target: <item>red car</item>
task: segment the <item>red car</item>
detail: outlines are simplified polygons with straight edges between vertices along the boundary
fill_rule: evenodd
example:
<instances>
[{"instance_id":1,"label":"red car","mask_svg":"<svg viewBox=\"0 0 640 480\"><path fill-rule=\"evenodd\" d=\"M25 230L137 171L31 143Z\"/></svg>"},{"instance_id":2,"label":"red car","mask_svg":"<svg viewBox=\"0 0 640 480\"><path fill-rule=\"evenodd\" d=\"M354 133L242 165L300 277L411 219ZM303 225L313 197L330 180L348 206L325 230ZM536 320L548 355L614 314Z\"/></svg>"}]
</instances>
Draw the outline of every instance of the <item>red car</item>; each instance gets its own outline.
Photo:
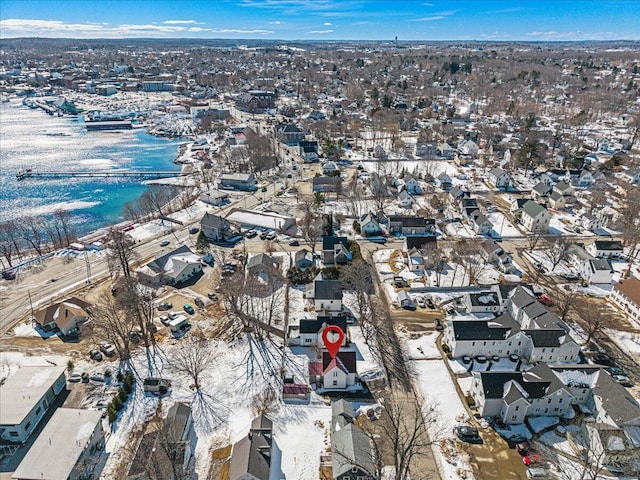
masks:
<instances>
[{"instance_id":1,"label":"red car","mask_svg":"<svg viewBox=\"0 0 640 480\"><path fill-rule=\"evenodd\" d=\"M523 457L523 462L527 467L533 464L538 462L540 460L540 456L536 454L530 454Z\"/></svg>"},{"instance_id":2,"label":"red car","mask_svg":"<svg viewBox=\"0 0 640 480\"><path fill-rule=\"evenodd\" d=\"M539 302L546 306L550 306L553 305L553 299L549 296L545 294L544 294L540 297Z\"/></svg>"}]
</instances>

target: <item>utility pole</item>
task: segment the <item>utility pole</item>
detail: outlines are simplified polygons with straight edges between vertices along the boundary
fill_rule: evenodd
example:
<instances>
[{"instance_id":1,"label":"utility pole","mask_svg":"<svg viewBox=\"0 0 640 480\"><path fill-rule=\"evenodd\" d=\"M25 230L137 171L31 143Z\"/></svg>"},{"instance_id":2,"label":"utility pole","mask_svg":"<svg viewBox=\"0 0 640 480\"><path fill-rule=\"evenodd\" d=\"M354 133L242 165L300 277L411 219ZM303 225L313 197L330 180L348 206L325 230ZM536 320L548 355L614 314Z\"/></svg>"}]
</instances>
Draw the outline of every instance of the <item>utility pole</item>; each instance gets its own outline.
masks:
<instances>
[{"instance_id":1,"label":"utility pole","mask_svg":"<svg viewBox=\"0 0 640 480\"><path fill-rule=\"evenodd\" d=\"M84 258L86 266L87 276L87 278L86 283L89 284L91 283L91 269L89 260L88 255L86 249L84 252Z\"/></svg>"},{"instance_id":2,"label":"utility pole","mask_svg":"<svg viewBox=\"0 0 640 480\"><path fill-rule=\"evenodd\" d=\"M28 295L30 307L31 313L31 319L32 323L34 319L34 312L33 308L32 299L30 294L30 290L28 290Z\"/></svg>"}]
</instances>

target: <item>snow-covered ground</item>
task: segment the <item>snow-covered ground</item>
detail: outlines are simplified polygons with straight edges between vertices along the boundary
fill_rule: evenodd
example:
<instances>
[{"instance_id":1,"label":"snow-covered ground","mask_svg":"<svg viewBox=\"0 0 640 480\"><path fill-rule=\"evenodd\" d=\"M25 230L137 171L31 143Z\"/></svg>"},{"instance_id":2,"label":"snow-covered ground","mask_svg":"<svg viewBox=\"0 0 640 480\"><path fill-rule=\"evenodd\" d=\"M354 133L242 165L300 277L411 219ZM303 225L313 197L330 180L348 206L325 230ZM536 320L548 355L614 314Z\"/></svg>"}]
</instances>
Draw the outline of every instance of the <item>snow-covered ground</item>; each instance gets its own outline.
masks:
<instances>
[{"instance_id":1,"label":"snow-covered ground","mask_svg":"<svg viewBox=\"0 0 640 480\"><path fill-rule=\"evenodd\" d=\"M624 332L611 329L606 329L607 335L624 351L632 358L640 359L640 333Z\"/></svg>"},{"instance_id":2,"label":"snow-covered ground","mask_svg":"<svg viewBox=\"0 0 640 480\"><path fill-rule=\"evenodd\" d=\"M559 422L559 418L554 416L533 416L528 418L528 422L530 426L534 433L538 433L542 431L558 424Z\"/></svg>"},{"instance_id":3,"label":"snow-covered ground","mask_svg":"<svg viewBox=\"0 0 640 480\"><path fill-rule=\"evenodd\" d=\"M433 332L427 335L424 335L416 339L410 340L407 341L407 350L405 355L408 359L415 360L425 360L440 359L441 355L435 343L438 336L438 332Z\"/></svg>"},{"instance_id":4,"label":"snow-covered ground","mask_svg":"<svg viewBox=\"0 0 640 480\"><path fill-rule=\"evenodd\" d=\"M522 233L500 212L485 212L485 215L493 225L493 230L503 238L518 237L522 237Z\"/></svg>"},{"instance_id":5,"label":"snow-covered ground","mask_svg":"<svg viewBox=\"0 0 640 480\"><path fill-rule=\"evenodd\" d=\"M442 440L454 438L453 427L465 421L469 417L457 393L455 386L444 361L440 360L414 360L410 362L410 366L416 374L419 387L426 404L435 404L438 411L438 423L431 428L431 434L439 436ZM467 458L459 454L454 458L447 458L441 445L434 445L434 452L444 478L448 479L473 478L472 471ZM421 346L425 352L433 353L435 337L431 335L410 342L409 350L412 351L413 347Z\"/></svg>"}]
</instances>

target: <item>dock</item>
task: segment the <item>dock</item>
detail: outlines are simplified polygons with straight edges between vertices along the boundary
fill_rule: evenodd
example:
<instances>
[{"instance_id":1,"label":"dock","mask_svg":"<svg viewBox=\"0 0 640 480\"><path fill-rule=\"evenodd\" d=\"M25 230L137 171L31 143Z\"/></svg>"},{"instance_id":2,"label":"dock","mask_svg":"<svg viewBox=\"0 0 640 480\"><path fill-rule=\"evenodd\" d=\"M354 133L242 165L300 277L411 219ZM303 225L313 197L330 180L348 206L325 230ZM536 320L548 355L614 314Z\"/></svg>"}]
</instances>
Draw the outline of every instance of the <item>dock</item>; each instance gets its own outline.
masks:
<instances>
[{"instance_id":1,"label":"dock","mask_svg":"<svg viewBox=\"0 0 640 480\"><path fill-rule=\"evenodd\" d=\"M112 178L123 177L145 179L153 179L175 177L186 176L192 174L179 171L135 171L131 170L115 171L41 171L37 172L29 170L20 171L16 173L16 180L22 180L30 178L43 179L72 178Z\"/></svg>"}]
</instances>

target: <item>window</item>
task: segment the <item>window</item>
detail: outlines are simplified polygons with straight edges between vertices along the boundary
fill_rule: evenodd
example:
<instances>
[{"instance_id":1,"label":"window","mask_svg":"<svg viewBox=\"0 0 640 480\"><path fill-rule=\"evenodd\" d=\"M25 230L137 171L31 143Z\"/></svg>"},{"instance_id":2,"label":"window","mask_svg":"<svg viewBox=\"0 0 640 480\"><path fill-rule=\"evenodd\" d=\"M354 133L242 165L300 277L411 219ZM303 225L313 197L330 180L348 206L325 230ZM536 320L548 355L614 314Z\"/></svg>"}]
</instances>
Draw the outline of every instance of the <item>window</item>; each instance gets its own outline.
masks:
<instances>
[{"instance_id":1,"label":"window","mask_svg":"<svg viewBox=\"0 0 640 480\"><path fill-rule=\"evenodd\" d=\"M472 346L475 346L475 341L473 341L472 344Z\"/></svg>"},{"instance_id":2,"label":"window","mask_svg":"<svg viewBox=\"0 0 640 480\"><path fill-rule=\"evenodd\" d=\"M557 408L556 406L554 409L554 412L558 412L559 410L558 406Z\"/></svg>"},{"instance_id":3,"label":"window","mask_svg":"<svg viewBox=\"0 0 640 480\"><path fill-rule=\"evenodd\" d=\"M310 338L305 338L305 343L311 343L312 341L312 339Z\"/></svg>"},{"instance_id":4,"label":"window","mask_svg":"<svg viewBox=\"0 0 640 480\"><path fill-rule=\"evenodd\" d=\"M549 405L551 402L551 398L549 398L547 402Z\"/></svg>"},{"instance_id":5,"label":"window","mask_svg":"<svg viewBox=\"0 0 640 480\"><path fill-rule=\"evenodd\" d=\"M356 467L352 467L351 472L352 473L358 473L358 468Z\"/></svg>"},{"instance_id":6,"label":"window","mask_svg":"<svg viewBox=\"0 0 640 480\"><path fill-rule=\"evenodd\" d=\"M332 384L333 386L337 386L337 380L333 380Z\"/></svg>"},{"instance_id":7,"label":"window","mask_svg":"<svg viewBox=\"0 0 640 480\"><path fill-rule=\"evenodd\" d=\"M520 340L518 343L518 346L521 346L522 342Z\"/></svg>"},{"instance_id":8,"label":"window","mask_svg":"<svg viewBox=\"0 0 640 480\"><path fill-rule=\"evenodd\" d=\"M546 349L547 348L542 348L542 353L545 353Z\"/></svg>"},{"instance_id":9,"label":"window","mask_svg":"<svg viewBox=\"0 0 640 480\"><path fill-rule=\"evenodd\" d=\"M31 425L31 422L29 422L25 425L24 430L27 431L28 431Z\"/></svg>"},{"instance_id":10,"label":"window","mask_svg":"<svg viewBox=\"0 0 640 480\"><path fill-rule=\"evenodd\" d=\"M561 404L563 403L563 398L560 398L558 403Z\"/></svg>"},{"instance_id":11,"label":"window","mask_svg":"<svg viewBox=\"0 0 640 480\"><path fill-rule=\"evenodd\" d=\"M516 420L517 419L517 415L513 415L512 418L512 420Z\"/></svg>"},{"instance_id":12,"label":"window","mask_svg":"<svg viewBox=\"0 0 640 480\"><path fill-rule=\"evenodd\" d=\"M333 372L333 377L337 377L338 376L338 372L336 371Z\"/></svg>"},{"instance_id":13,"label":"window","mask_svg":"<svg viewBox=\"0 0 640 480\"><path fill-rule=\"evenodd\" d=\"M18 432L14 431L10 431L10 436L15 437L19 436L18 435Z\"/></svg>"},{"instance_id":14,"label":"window","mask_svg":"<svg viewBox=\"0 0 640 480\"><path fill-rule=\"evenodd\" d=\"M519 406L516 406L515 409L515 411L518 411L519 410Z\"/></svg>"},{"instance_id":15,"label":"window","mask_svg":"<svg viewBox=\"0 0 640 480\"><path fill-rule=\"evenodd\" d=\"M550 409L546 408L545 407L544 413L548 413L548 410Z\"/></svg>"},{"instance_id":16,"label":"window","mask_svg":"<svg viewBox=\"0 0 640 480\"><path fill-rule=\"evenodd\" d=\"M486 346L487 342L485 340L483 343L483 346Z\"/></svg>"},{"instance_id":17,"label":"window","mask_svg":"<svg viewBox=\"0 0 640 480\"><path fill-rule=\"evenodd\" d=\"M36 409L35 414L38 415L39 415L42 410L40 406Z\"/></svg>"}]
</instances>

